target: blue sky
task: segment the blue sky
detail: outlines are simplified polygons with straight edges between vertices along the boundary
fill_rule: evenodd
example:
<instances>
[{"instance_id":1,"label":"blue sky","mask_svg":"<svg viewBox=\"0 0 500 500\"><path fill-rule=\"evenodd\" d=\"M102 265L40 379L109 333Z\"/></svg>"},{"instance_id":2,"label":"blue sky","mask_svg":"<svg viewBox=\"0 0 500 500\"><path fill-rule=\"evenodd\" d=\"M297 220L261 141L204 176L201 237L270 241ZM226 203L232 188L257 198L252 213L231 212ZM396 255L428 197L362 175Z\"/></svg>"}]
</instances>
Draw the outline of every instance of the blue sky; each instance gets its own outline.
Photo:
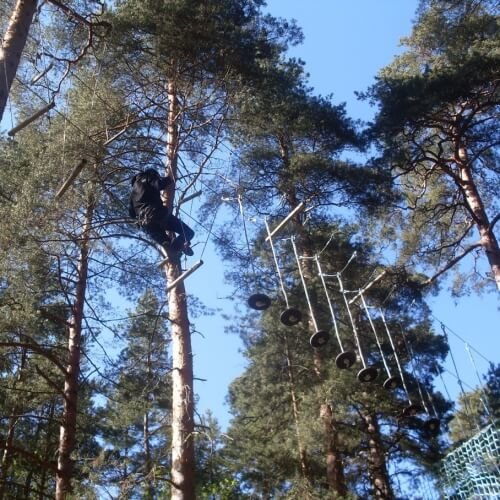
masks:
<instances>
[{"instance_id":1,"label":"blue sky","mask_svg":"<svg viewBox=\"0 0 500 500\"><path fill-rule=\"evenodd\" d=\"M304 44L292 50L291 54L304 60L316 93L324 95L333 93L335 103L345 102L348 114L355 119L370 119L372 112L367 103L357 101L353 92L365 90L372 83L377 72L400 51L399 40L409 34L418 0L268 0L267 10L276 17L295 19L305 34ZM500 362L500 303L498 294L453 299L445 289L440 295L429 300L439 330L441 320L447 328L455 361L466 388L477 384L476 366L480 374L486 372L487 364L484 358L496 362ZM195 376L206 381L195 381L195 388L200 398L198 413L211 409L223 427L227 426L229 419L228 408L224 403L229 383L244 370L245 362L239 351L241 345L237 336L227 334L223 331L227 324L219 313L211 317L194 319L197 332L193 334ZM198 297L208 306L229 313L233 310L233 303L227 299L233 292L223 279L224 266L209 244L203 258L205 264L185 281L188 292ZM448 373L443 374L447 390L455 397L459 389L454 376L455 370L450 358L447 364ZM201 229L197 227L197 243L195 256L188 260L188 267L198 259L206 237ZM11 119L8 112L2 126L9 128ZM470 344L474 366L465 348L466 343Z\"/></svg>"},{"instance_id":2,"label":"blue sky","mask_svg":"<svg viewBox=\"0 0 500 500\"><path fill-rule=\"evenodd\" d=\"M285 0L267 0L267 10L276 17L295 19L305 34L304 44L292 50L291 55L303 59L316 93L324 95L333 93L335 103L345 102L348 114L353 118L366 120L373 116L368 104L356 101L354 92L364 90L372 83L377 72L402 50L399 44L401 37L409 35L417 4L416 0ZM446 326L454 359L465 388L479 385L476 369L483 375L488 367L485 358L494 362L500 362L500 300L496 293L481 297L474 296L457 299L452 298L447 290L429 301L436 319L436 328L440 331L440 321ZM209 318L201 318L196 321L197 328L203 335L194 334L193 340L195 376L207 380L196 382L195 388L200 397L198 411L202 414L207 407L212 410L224 429L231 418L224 403L228 384L244 370L245 362L239 353L240 343L236 336L224 333L224 324L219 315ZM233 306L225 297L231 296L231 290L223 281L223 267L216 255L208 249L203 259L207 262L186 281L188 291L200 297L209 306L231 311ZM454 398L459 392L453 360L448 359L443 377L444 385L439 381L437 385L444 394L447 390ZM467 342L473 355L472 363L466 349Z\"/></svg>"}]
</instances>

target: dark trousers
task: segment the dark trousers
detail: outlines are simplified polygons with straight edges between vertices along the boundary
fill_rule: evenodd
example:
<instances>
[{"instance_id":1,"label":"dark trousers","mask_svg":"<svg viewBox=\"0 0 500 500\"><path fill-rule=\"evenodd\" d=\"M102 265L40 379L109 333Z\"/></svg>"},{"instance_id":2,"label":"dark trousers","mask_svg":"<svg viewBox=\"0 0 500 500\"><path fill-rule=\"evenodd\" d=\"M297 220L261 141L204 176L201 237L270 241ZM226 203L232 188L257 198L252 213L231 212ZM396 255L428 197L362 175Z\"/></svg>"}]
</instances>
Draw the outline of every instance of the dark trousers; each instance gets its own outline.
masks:
<instances>
[{"instance_id":1,"label":"dark trousers","mask_svg":"<svg viewBox=\"0 0 500 500\"><path fill-rule=\"evenodd\" d=\"M189 243L194 236L194 231L177 217L172 214L170 214L166 208L163 210L155 210L148 224L143 225L143 228L150 237L157 243L165 248L169 247L175 250L181 250L185 243ZM177 233L177 236L171 243L166 233L167 231Z\"/></svg>"}]
</instances>

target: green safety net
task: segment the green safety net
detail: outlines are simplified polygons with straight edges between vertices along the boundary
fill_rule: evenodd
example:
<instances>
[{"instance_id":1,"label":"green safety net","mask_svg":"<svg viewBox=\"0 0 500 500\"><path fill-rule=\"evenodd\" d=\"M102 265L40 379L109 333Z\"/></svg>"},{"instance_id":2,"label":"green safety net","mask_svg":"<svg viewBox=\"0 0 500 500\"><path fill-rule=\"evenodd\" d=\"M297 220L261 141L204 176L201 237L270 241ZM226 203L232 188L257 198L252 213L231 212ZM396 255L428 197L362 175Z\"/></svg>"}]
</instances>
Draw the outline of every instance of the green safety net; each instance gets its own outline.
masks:
<instances>
[{"instance_id":1,"label":"green safety net","mask_svg":"<svg viewBox=\"0 0 500 500\"><path fill-rule=\"evenodd\" d=\"M496 425L491 424L447 455L442 462L441 469L441 487L444 498L453 500L472 499L478 500L487 499L500 499L500 431Z\"/></svg>"}]
</instances>

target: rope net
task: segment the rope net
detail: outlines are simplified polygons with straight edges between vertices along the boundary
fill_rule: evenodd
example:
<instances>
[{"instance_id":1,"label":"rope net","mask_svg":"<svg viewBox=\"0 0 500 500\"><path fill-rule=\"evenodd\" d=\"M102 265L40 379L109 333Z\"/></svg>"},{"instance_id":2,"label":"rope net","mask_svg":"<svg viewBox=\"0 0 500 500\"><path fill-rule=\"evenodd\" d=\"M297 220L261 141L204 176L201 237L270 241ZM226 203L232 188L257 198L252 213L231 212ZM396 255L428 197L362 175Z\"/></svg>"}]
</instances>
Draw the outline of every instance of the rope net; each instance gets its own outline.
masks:
<instances>
[{"instance_id":1,"label":"rope net","mask_svg":"<svg viewBox=\"0 0 500 500\"><path fill-rule=\"evenodd\" d=\"M495 424L491 424L445 457L441 465L441 483L444 498L452 500L471 499L485 499L500 498L500 431Z\"/></svg>"}]
</instances>

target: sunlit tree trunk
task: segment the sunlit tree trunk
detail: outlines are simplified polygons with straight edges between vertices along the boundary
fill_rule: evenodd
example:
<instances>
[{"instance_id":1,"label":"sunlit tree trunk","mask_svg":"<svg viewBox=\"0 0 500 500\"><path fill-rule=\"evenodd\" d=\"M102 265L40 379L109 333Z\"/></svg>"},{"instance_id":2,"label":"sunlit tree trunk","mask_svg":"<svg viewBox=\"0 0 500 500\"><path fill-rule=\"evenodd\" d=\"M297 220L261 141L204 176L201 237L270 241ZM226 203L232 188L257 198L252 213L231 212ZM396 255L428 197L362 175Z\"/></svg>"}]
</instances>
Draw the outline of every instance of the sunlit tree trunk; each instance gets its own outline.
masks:
<instances>
[{"instance_id":1,"label":"sunlit tree trunk","mask_svg":"<svg viewBox=\"0 0 500 500\"><path fill-rule=\"evenodd\" d=\"M9 424L6 437L5 438L4 450L0 464L0 499L4 499L6 483L8 476L8 471L12 461L12 456L11 449L14 443L15 431L18 420L17 414L19 411L19 406L15 403L12 409L12 414L9 420ZM22 379L27 357L27 350L24 348L21 353L19 366L16 378L13 384L13 390L16 386Z\"/></svg>"},{"instance_id":2,"label":"sunlit tree trunk","mask_svg":"<svg viewBox=\"0 0 500 500\"><path fill-rule=\"evenodd\" d=\"M498 290L500 290L500 248L487 214L482 200L473 177L466 148L459 144L456 149L456 156L455 161L459 169L459 178L458 183L464 194L465 201L480 235L480 244L486 254L492 273L493 279L495 280Z\"/></svg>"},{"instance_id":3,"label":"sunlit tree trunk","mask_svg":"<svg viewBox=\"0 0 500 500\"><path fill-rule=\"evenodd\" d=\"M347 490L344 473L344 469L341 455L339 451L339 436L331 405L324 403L321 407L321 416L323 420L325 432L326 450L326 455L327 483L330 490L343 497L347 494Z\"/></svg>"},{"instance_id":4,"label":"sunlit tree trunk","mask_svg":"<svg viewBox=\"0 0 500 500\"><path fill-rule=\"evenodd\" d=\"M365 423L368 440L368 468L370 480L374 491L374 498L389 500L395 499L392 490L389 478L385 457L385 451L381 440L379 426L375 415L366 413L363 417Z\"/></svg>"},{"instance_id":5,"label":"sunlit tree trunk","mask_svg":"<svg viewBox=\"0 0 500 500\"><path fill-rule=\"evenodd\" d=\"M144 461L146 476L146 489L145 500L152 500L154 497L154 489L152 477L152 470L153 466L151 456L150 435L149 412L149 397L146 392L145 403L145 409L143 417L143 441ZM148 347L147 359L148 379L148 387L151 387L151 341Z\"/></svg>"},{"instance_id":6,"label":"sunlit tree trunk","mask_svg":"<svg viewBox=\"0 0 500 500\"><path fill-rule=\"evenodd\" d=\"M298 399L296 394L295 379L293 368L292 358L287 337L286 334L284 337L288 376L292 403L292 407L299 454L300 466L303 477L309 480L309 471L307 455L307 451L304 444L300 430L299 408Z\"/></svg>"},{"instance_id":7,"label":"sunlit tree trunk","mask_svg":"<svg viewBox=\"0 0 500 500\"><path fill-rule=\"evenodd\" d=\"M11 86L17 71L23 50L25 46L29 31L37 5L37 0L18 0L15 6L12 14L0 48L0 122L5 109Z\"/></svg>"},{"instance_id":8,"label":"sunlit tree trunk","mask_svg":"<svg viewBox=\"0 0 500 500\"><path fill-rule=\"evenodd\" d=\"M76 440L78 389L78 381L80 373L80 364L82 336L82 325L87 283L90 233L92 225L95 203L92 197L88 200L80 243L80 253L77 268L77 277L74 302L68 335L68 354L63 393L64 393L62 422L60 428L57 468L55 500L64 500L70 492L74 461L71 456L75 448Z\"/></svg>"},{"instance_id":9,"label":"sunlit tree trunk","mask_svg":"<svg viewBox=\"0 0 500 500\"><path fill-rule=\"evenodd\" d=\"M338 452L338 435L333 425L333 411L331 405L324 403L320 406L320 413L319 418L323 423L325 443L326 477L326 481L330 488L339 494L344 495L346 490L343 467L342 461ZM311 283L313 274L312 263L313 252L311 248L311 243L304 231L301 221L301 216L298 212L291 220L295 230L294 233L299 236L298 251L306 258L300 263L306 282ZM290 165L289 151L284 137L278 137L278 141L284 172L288 172ZM320 381L322 378L322 362L321 355L318 349L313 349L313 360L315 373ZM299 203L296 193L289 189L285 194L290 210L294 209ZM316 333L316 325L311 316L309 316L307 324L307 330L309 335ZM309 290L311 305L314 311L317 298L314 289Z\"/></svg>"},{"instance_id":10,"label":"sunlit tree trunk","mask_svg":"<svg viewBox=\"0 0 500 500\"><path fill-rule=\"evenodd\" d=\"M190 328L185 287L183 281L169 292L169 317L171 324L172 348L172 381L173 385L172 404L172 460L171 479L173 483L171 493L172 500L190 500L195 498L195 486L194 416L193 367ZM169 172L175 181L177 170L178 129L178 99L175 81L170 79L168 85L168 96L169 106L167 130L167 159ZM180 257L169 251L169 260L166 266L167 283L171 283L181 275ZM174 187L173 183L167 193L167 204L171 211L173 204Z\"/></svg>"}]
</instances>

